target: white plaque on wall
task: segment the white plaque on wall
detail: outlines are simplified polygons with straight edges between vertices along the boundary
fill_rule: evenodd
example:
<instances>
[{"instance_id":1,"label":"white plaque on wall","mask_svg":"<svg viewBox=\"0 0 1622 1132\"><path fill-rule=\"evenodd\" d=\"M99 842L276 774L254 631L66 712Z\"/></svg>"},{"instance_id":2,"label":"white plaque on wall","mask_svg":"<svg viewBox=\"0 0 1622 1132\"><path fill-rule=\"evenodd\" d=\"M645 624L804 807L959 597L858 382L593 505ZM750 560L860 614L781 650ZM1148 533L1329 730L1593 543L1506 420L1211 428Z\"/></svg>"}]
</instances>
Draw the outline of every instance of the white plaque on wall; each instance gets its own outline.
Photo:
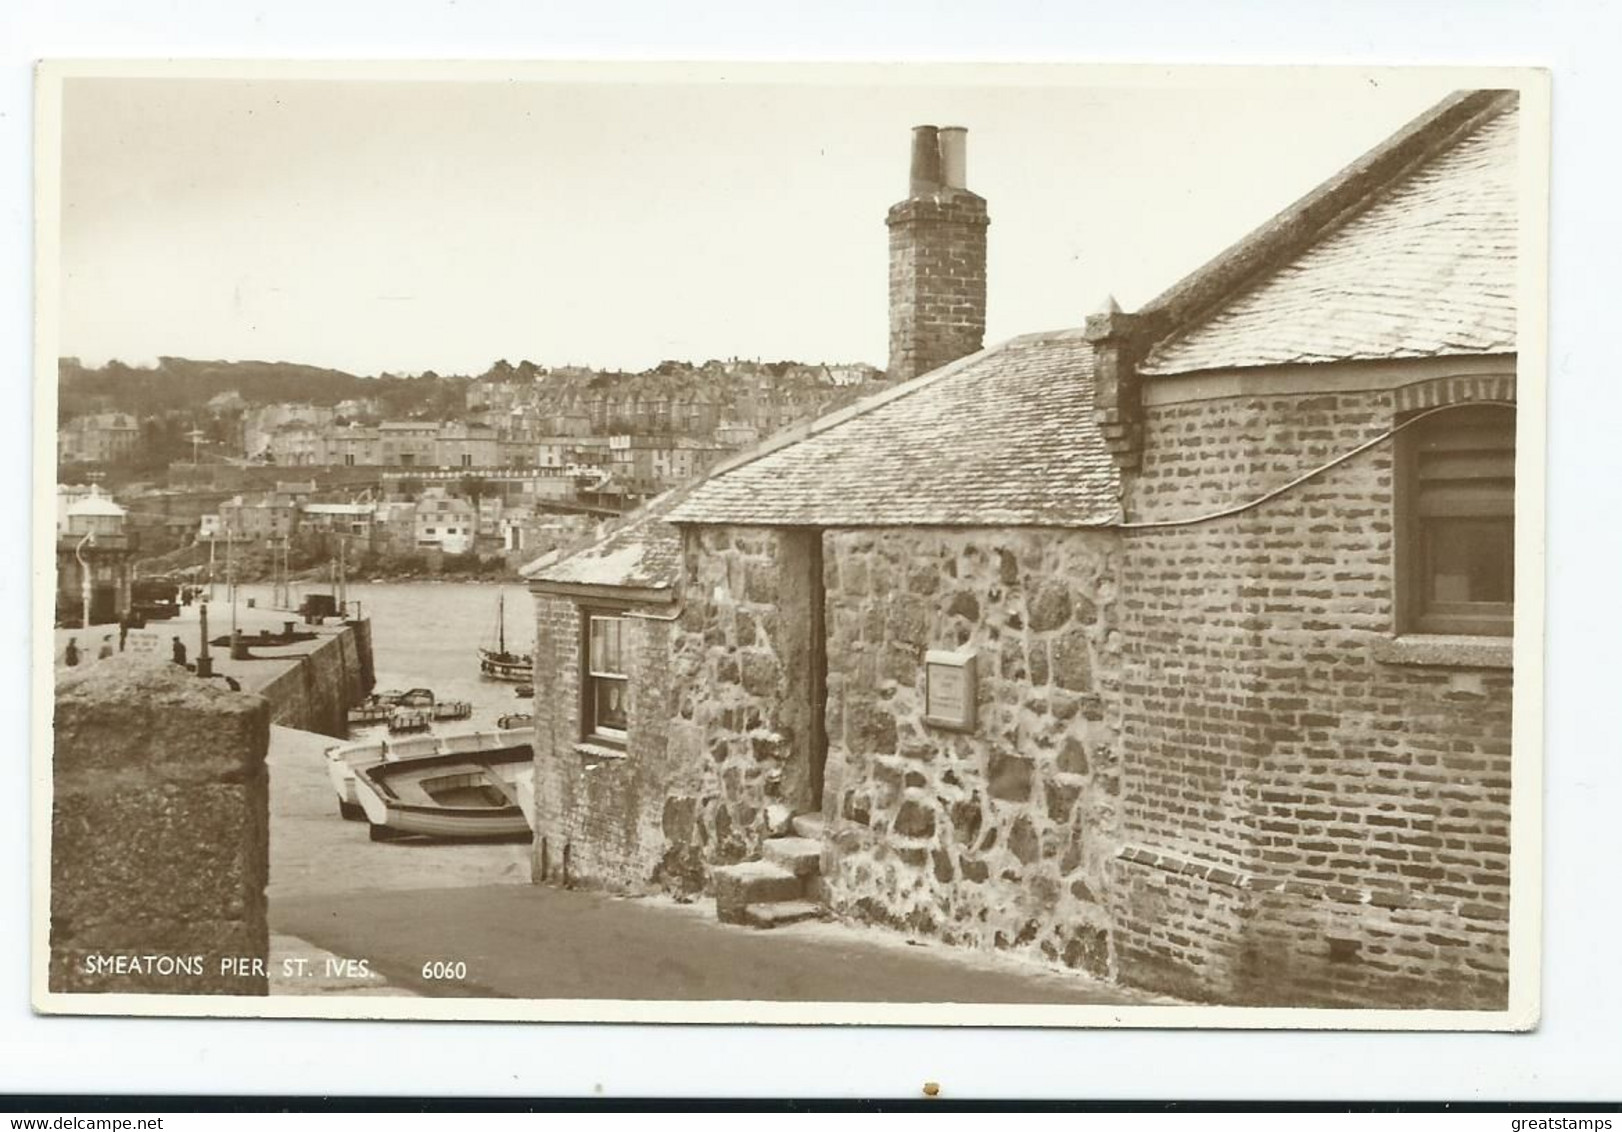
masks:
<instances>
[{"instance_id":1,"label":"white plaque on wall","mask_svg":"<svg viewBox=\"0 0 1622 1132\"><path fill-rule=\"evenodd\" d=\"M932 726L956 730L971 731L976 725L976 654L973 650L957 651L931 650L926 653L926 697L924 722Z\"/></svg>"}]
</instances>

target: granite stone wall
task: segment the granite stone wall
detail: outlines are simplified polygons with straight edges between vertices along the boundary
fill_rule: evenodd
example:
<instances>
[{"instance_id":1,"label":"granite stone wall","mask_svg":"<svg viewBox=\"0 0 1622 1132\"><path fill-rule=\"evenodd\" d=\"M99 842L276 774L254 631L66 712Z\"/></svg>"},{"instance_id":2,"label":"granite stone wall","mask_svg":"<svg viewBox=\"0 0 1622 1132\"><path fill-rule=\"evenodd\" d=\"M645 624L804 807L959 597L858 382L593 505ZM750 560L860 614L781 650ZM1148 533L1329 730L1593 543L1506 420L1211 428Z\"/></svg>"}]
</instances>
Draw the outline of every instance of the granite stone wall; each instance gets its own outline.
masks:
<instances>
[{"instance_id":1,"label":"granite stone wall","mask_svg":"<svg viewBox=\"0 0 1622 1132\"><path fill-rule=\"evenodd\" d=\"M369 620L348 622L342 630L319 644L255 690L271 703L272 723L337 737L347 736L347 708L361 701L373 688L373 671Z\"/></svg>"},{"instance_id":2,"label":"granite stone wall","mask_svg":"<svg viewBox=\"0 0 1622 1132\"><path fill-rule=\"evenodd\" d=\"M1116 710L1118 550L1114 533L1081 530L919 530L831 531L825 537L828 653L828 776L823 880L829 905L844 916L972 948L1014 950L1103 976L1113 973L1106 885L1117 836L1120 766ZM925 652L933 648L976 652L978 721L972 732L951 731L925 722Z\"/></svg>"},{"instance_id":3,"label":"granite stone wall","mask_svg":"<svg viewBox=\"0 0 1622 1132\"><path fill-rule=\"evenodd\" d=\"M711 864L728 864L755 857L770 830L768 810L791 813L815 812L822 807L813 790L811 764L817 731L813 719L812 604L820 599L820 542L816 531L736 527L689 530L684 542L685 582L682 613L671 642L670 675L675 698L669 726L673 765L687 769L670 791L672 852Z\"/></svg>"},{"instance_id":4,"label":"granite stone wall","mask_svg":"<svg viewBox=\"0 0 1622 1132\"><path fill-rule=\"evenodd\" d=\"M55 992L92 992L263 995L267 993L268 776L265 763L270 723L269 705L261 696L227 691L159 660L122 655L60 675L56 694L51 835L51 912L49 986Z\"/></svg>"},{"instance_id":5,"label":"granite stone wall","mask_svg":"<svg viewBox=\"0 0 1622 1132\"><path fill-rule=\"evenodd\" d=\"M1392 447L1388 442L1239 517L1124 535L1122 565L1122 852L1112 869L1121 975L1131 981L1202 999L1281 1004L1502 1007L1507 991L1511 671L1488 647L1405 650L1394 645L1395 475ZM1146 411L1141 472L1125 479L1128 518L1137 521L1191 517L1252 498L1392 428L1402 395L1396 391L1218 397L1152 406Z\"/></svg>"}]
</instances>

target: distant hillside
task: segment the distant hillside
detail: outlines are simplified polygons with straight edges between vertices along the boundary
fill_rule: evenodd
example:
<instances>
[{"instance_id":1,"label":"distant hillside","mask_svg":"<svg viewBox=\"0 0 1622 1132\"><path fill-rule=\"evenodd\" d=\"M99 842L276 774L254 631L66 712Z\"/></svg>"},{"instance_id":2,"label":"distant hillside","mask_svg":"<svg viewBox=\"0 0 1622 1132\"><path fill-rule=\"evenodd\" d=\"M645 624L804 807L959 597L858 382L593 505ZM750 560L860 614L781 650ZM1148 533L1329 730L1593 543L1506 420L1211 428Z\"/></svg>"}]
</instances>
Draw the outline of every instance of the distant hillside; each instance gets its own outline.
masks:
<instances>
[{"instance_id":1,"label":"distant hillside","mask_svg":"<svg viewBox=\"0 0 1622 1132\"><path fill-rule=\"evenodd\" d=\"M250 403L302 402L329 405L355 397L376 397L389 412L445 407L457 412L462 407L467 379L426 374L415 378L393 377L367 378L332 369L287 362L196 360L164 356L154 368L131 367L115 361L96 369L86 368L70 357L59 360L59 418L63 420L90 412L116 410L145 415L197 409L218 394L235 391Z\"/></svg>"},{"instance_id":2,"label":"distant hillside","mask_svg":"<svg viewBox=\"0 0 1622 1132\"><path fill-rule=\"evenodd\" d=\"M827 397L826 372L820 365L789 361L667 361L638 373L573 366L544 369L527 360L514 365L501 359L478 377L439 375L430 370L412 378L390 374L368 378L333 369L286 362L197 360L164 356L154 368L131 367L115 360L95 369L85 368L74 358L59 359L59 421L95 412L122 411L144 418L174 415L195 419L214 396L235 391L247 404L308 403L330 406L352 398L374 400L382 417L459 419L467 412L469 387L475 382L527 386L545 403L578 405L608 399L629 403L637 399L658 401L700 394L732 411L756 398L798 402ZM873 379L883 375L875 368L865 367Z\"/></svg>"}]
</instances>

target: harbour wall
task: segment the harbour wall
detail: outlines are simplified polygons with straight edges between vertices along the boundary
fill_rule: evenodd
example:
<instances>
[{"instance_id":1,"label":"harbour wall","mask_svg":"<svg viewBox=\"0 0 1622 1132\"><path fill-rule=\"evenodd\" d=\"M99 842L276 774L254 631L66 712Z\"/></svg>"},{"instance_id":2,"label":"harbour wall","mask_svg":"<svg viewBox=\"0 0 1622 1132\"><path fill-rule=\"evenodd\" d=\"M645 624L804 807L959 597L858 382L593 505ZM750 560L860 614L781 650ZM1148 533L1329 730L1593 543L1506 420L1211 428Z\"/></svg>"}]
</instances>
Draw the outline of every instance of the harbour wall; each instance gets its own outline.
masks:
<instances>
[{"instance_id":1,"label":"harbour wall","mask_svg":"<svg viewBox=\"0 0 1622 1132\"><path fill-rule=\"evenodd\" d=\"M298 655L254 661L229 669L234 674L247 667L247 679L242 680L244 687L268 699L273 724L339 737L346 736L347 709L362 700L374 687L374 669L369 620L347 622L329 636L327 630ZM262 665L275 668L261 672Z\"/></svg>"}]
</instances>

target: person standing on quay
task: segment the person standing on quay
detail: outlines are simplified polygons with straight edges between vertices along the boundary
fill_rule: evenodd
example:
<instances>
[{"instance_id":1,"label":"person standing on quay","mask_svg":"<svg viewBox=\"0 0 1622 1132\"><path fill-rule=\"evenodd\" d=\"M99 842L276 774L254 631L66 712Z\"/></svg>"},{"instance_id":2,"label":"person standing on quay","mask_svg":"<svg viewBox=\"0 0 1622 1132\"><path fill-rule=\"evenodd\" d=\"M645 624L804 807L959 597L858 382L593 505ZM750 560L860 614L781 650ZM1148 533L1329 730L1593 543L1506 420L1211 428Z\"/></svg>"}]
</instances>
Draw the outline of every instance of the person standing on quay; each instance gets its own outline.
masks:
<instances>
[{"instance_id":1,"label":"person standing on quay","mask_svg":"<svg viewBox=\"0 0 1622 1132\"><path fill-rule=\"evenodd\" d=\"M180 637L177 635L172 638L172 658L174 663L182 667L187 667L187 650Z\"/></svg>"},{"instance_id":2,"label":"person standing on quay","mask_svg":"<svg viewBox=\"0 0 1622 1132\"><path fill-rule=\"evenodd\" d=\"M97 653L97 660L111 658L114 654L113 638L111 634L106 634Z\"/></svg>"},{"instance_id":3,"label":"person standing on quay","mask_svg":"<svg viewBox=\"0 0 1622 1132\"><path fill-rule=\"evenodd\" d=\"M64 651L64 662L67 667L75 667L79 664L80 654L76 639L76 637L70 637Z\"/></svg>"}]
</instances>

